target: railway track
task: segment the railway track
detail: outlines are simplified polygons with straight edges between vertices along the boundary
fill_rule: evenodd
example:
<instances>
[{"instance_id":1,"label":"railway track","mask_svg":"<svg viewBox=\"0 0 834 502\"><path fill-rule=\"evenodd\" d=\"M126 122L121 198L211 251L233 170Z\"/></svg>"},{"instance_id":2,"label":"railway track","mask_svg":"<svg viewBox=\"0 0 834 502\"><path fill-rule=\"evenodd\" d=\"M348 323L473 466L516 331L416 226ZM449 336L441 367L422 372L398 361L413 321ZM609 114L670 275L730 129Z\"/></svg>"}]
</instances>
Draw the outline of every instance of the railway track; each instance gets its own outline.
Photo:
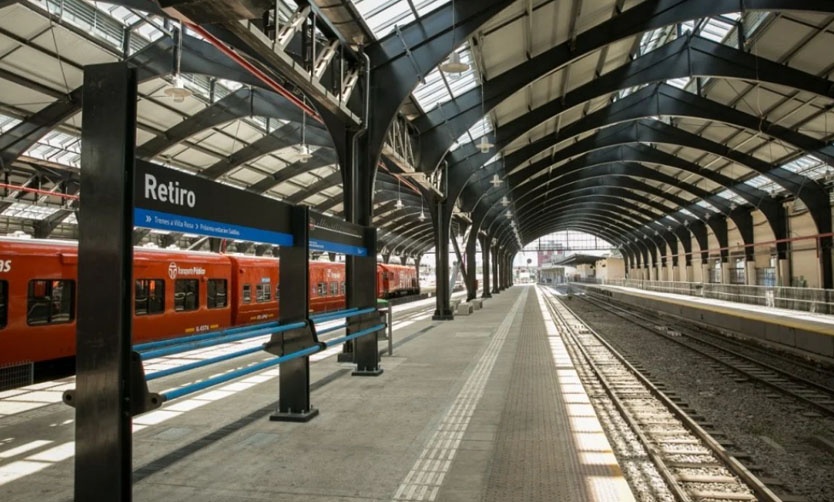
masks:
<instances>
[{"instance_id":1,"label":"railway track","mask_svg":"<svg viewBox=\"0 0 834 502\"><path fill-rule=\"evenodd\" d=\"M721 445L606 342L585 324L568 308L547 290L545 297L553 319L580 374L593 377L596 381L582 384L592 387L599 384L643 446L674 499L681 501L741 501L746 500L779 501L779 497L724 449Z\"/></svg>"},{"instance_id":2,"label":"railway track","mask_svg":"<svg viewBox=\"0 0 834 502\"><path fill-rule=\"evenodd\" d=\"M592 296L585 295L582 299L623 319L638 325L647 330L723 365L751 380L765 385L830 416L834 416L834 389L796 375L788 371L758 360L737 351L693 335L686 328L671 324L665 320L655 318L602 301Z\"/></svg>"}]
</instances>

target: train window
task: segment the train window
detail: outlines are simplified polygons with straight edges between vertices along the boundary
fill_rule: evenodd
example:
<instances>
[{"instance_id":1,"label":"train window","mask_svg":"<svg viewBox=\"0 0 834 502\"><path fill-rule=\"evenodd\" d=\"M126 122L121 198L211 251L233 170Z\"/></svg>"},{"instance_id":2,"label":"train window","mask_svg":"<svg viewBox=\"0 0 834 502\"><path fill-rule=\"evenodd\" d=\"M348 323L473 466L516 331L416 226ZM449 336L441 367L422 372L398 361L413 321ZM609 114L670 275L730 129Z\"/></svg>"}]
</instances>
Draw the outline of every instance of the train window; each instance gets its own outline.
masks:
<instances>
[{"instance_id":1,"label":"train window","mask_svg":"<svg viewBox=\"0 0 834 502\"><path fill-rule=\"evenodd\" d=\"M330 295L333 296L337 296L339 293L339 283L337 282L331 282L330 285Z\"/></svg>"},{"instance_id":2,"label":"train window","mask_svg":"<svg viewBox=\"0 0 834 502\"><path fill-rule=\"evenodd\" d=\"M271 283L268 281L256 285L256 302L260 303L267 302L271 300Z\"/></svg>"},{"instance_id":3,"label":"train window","mask_svg":"<svg viewBox=\"0 0 834 502\"><path fill-rule=\"evenodd\" d=\"M223 308L227 306L227 279L208 279L207 300L207 308Z\"/></svg>"},{"instance_id":4,"label":"train window","mask_svg":"<svg viewBox=\"0 0 834 502\"><path fill-rule=\"evenodd\" d=\"M250 284L247 284L243 285L243 296L242 294L243 302L244 304L248 304L251 303L251 286Z\"/></svg>"},{"instance_id":5,"label":"train window","mask_svg":"<svg viewBox=\"0 0 834 502\"><path fill-rule=\"evenodd\" d=\"M7 324L7 309L8 287L8 281L0 281L0 328L4 328Z\"/></svg>"},{"instance_id":6,"label":"train window","mask_svg":"<svg viewBox=\"0 0 834 502\"><path fill-rule=\"evenodd\" d=\"M343 280L340 284L340 290L342 295L345 295L346 291L346 284Z\"/></svg>"},{"instance_id":7,"label":"train window","mask_svg":"<svg viewBox=\"0 0 834 502\"><path fill-rule=\"evenodd\" d=\"M67 323L74 319L74 281L64 280L32 280L29 282L27 308L27 324L32 325Z\"/></svg>"},{"instance_id":8,"label":"train window","mask_svg":"<svg viewBox=\"0 0 834 502\"><path fill-rule=\"evenodd\" d=\"M275 296L276 300L280 300L280 285L276 285L276 289Z\"/></svg>"},{"instance_id":9,"label":"train window","mask_svg":"<svg viewBox=\"0 0 834 502\"><path fill-rule=\"evenodd\" d=\"M327 292L327 287L326 283L320 281L317 285L317 292L318 296L326 296Z\"/></svg>"},{"instance_id":10,"label":"train window","mask_svg":"<svg viewBox=\"0 0 834 502\"><path fill-rule=\"evenodd\" d=\"M160 279L144 279L135 281L135 311L136 315L140 315L155 314L164 312L165 307L164 298L164 280Z\"/></svg>"},{"instance_id":11,"label":"train window","mask_svg":"<svg viewBox=\"0 0 834 502\"><path fill-rule=\"evenodd\" d=\"M196 279L177 279L175 282L175 290L174 303L175 311L190 311L199 309L199 281Z\"/></svg>"}]
</instances>

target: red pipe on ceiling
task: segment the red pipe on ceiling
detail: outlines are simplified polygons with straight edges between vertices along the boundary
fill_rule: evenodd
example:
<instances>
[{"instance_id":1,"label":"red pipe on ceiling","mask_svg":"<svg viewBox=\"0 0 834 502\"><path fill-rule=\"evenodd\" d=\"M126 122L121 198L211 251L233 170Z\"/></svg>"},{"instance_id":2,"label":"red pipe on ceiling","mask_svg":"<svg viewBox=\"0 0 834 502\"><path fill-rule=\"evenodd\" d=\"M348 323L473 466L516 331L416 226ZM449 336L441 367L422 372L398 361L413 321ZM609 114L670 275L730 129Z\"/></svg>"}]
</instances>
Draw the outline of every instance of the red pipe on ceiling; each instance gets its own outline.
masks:
<instances>
[{"instance_id":1,"label":"red pipe on ceiling","mask_svg":"<svg viewBox=\"0 0 834 502\"><path fill-rule=\"evenodd\" d=\"M52 196L67 199L74 200L78 200L79 196L75 195L67 194L45 190L3 183L0 183L0 188L4 188L13 190L39 194L39 195Z\"/></svg>"}]
</instances>

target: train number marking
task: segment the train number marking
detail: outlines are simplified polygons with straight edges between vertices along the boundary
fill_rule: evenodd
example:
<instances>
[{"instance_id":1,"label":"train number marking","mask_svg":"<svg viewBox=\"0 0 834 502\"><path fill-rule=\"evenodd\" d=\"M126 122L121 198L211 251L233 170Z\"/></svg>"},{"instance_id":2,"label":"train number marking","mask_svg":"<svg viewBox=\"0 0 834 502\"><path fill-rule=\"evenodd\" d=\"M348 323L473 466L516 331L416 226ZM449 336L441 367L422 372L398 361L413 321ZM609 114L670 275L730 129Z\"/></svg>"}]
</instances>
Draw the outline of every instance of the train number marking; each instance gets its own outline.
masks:
<instances>
[{"instance_id":1,"label":"train number marking","mask_svg":"<svg viewBox=\"0 0 834 502\"><path fill-rule=\"evenodd\" d=\"M9 272L11 271L12 260L0 260L0 273Z\"/></svg>"}]
</instances>

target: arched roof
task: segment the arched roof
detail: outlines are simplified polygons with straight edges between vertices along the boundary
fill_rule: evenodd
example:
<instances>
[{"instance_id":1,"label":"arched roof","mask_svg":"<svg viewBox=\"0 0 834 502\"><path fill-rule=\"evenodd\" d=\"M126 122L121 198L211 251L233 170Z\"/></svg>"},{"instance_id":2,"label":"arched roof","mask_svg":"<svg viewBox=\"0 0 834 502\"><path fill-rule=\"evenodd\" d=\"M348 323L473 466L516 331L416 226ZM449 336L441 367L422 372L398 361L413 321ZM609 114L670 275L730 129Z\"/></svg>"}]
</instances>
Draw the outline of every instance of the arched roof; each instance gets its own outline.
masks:
<instances>
[{"instance_id":1,"label":"arched roof","mask_svg":"<svg viewBox=\"0 0 834 502\"><path fill-rule=\"evenodd\" d=\"M290 92L283 95L231 61L199 32L187 28L180 42L179 25L148 0L134 0L103 4L83 0L0 2L0 164L4 177L0 216L10 230L23 229L40 236L73 236L79 177L80 88L83 65L126 59L139 69L137 156L254 192L341 215L344 198L339 162L344 144L318 116L335 117L353 131L363 126L363 49L376 72L390 79L390 88L371 88L372 107L400 107L383 145L374 188L374 224L380 228L380 247L395 253L418 255L434 245L431 222L418 218L433 211L434 186L464 214L460 224L492 232L513 249L559 228L584 228L619 245L656 232L670 242L690 230L695 217L713 228L718 217L746 225L751 212L761 211L776 239L786 236L784 198L802 200L821 233L831 232L828 187L831 180L834 92L826 55L834 37L829 28L834 5L824 1L761 0L700 2L673 0L533 0L468 2L388 0L354 0L337 3L278 1L267 25L219 19L205 28L266 70ZM181 42L180 71L192 95L177 103L167 95ZM434 64L454 50L471 68L458 76L442 72ZM198 239L182 234L157 235L144 231L136 239L191 244ZM404 102L387 103L385 93L403 89L411 93ZM277 48L267 55L257 43L274 35ZM479 150L480 141L496 144L487 153ZM498 200L508 198L509 219ZM489 184L495 174L504 184ZM188 2L174 2L184 12Z\"/></svg>"}]
</instances>

